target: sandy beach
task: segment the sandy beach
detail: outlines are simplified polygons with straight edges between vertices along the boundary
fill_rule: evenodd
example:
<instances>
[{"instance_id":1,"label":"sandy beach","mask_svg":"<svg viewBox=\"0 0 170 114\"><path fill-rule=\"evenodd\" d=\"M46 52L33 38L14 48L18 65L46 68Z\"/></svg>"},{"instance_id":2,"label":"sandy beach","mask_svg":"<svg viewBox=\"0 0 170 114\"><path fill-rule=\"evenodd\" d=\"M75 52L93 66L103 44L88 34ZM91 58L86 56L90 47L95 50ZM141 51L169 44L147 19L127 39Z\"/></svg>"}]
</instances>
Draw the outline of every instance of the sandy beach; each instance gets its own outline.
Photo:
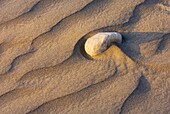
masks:
<instances>
[{"instance_id":1,"label":"sandy beach","mask_svg":"<svg viewBox=\"0 0 170 114\"><path fill-rule=\"evenodd\" d=\"M170 23L170 0L0 0L0 114L170 114ZM98 33L106 33L116 32L121 34L122 38L121 43L112 43L103 51L96 55L92 56L87 53L85 47L86 41ZM88 48L94 43L92 42Z\"/></svg>"}]
</instances>

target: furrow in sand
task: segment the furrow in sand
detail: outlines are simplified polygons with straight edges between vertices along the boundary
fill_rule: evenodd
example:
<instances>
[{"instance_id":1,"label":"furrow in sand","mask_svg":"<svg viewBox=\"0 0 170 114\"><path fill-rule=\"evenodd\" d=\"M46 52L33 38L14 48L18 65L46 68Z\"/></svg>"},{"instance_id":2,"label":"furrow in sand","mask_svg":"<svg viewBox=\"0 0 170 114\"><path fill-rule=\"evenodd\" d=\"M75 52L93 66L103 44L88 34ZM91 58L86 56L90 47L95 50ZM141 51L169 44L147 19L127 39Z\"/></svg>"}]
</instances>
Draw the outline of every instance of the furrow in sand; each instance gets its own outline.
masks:
<instances>
[{"instance_id":1,"label":"furrow in sand","mask_svg":"<svg viewBox=\"0 0 170 114\"><path fill-rule=\"evenodd\" d=\"M122 17L123 18L128 14L127 19L131 16L131 12L133 12L135 5L139 4L144 0L132 0L124 2L119 0L115 1L109 0L105 1L99 0L97 0L92 3L79 12L78 12L72 16L67 18L61 22L58 26L54 27L53 30L42 36L36 39L36 41L32 44L33 48L37 49L37 51L27 58L27 56L23 57L18 63L15 67L15 71L2 76L1 75L1 80L0 85L4 87L0 91L1 95L15 88L16 82L26 73L34 69L51 66L53 66L61 62L70 56L73 51L73 49L78 40L83 36L93 30L106 26L123 23L125 20L122 21ZM124 6L124 8L123 9L119 7L119 5ZM122 13L125 9L128 13ZM126 7L127 5L128 4L132 7ZM48 52L48 56L46 53L44 52ZM111 14L115 13L115 15ZM22 71L19 69L23 69Z\"/></svg>"},{"instance_id":2,"label":"furrow in sand","mask_svg":"<svg viewBox=\"0 0 170 114\"><path fill-rule=\"evenodd\" d=\"M160 0L146 0L144 1L140 4L136 5L135 9L134 9L132 14L128 21L123 24L122 27L126 27L125 28L129 26L135 25L140 19L141 14L142 15L140 10L146 7L151 7L161 2Z\"/></svg>"},{"instance_id":3,"label":"furrow in sand","mask_svg":"<svg viewBox=\"0 0 170 114\"><path fill-rule=\"evenodd\" d=\"M45 1L41 1L36 7L35 10L23 15L16 19L4 24L0 26L0 29L1 43L4 42L3 49L4 50L0 57L0 65L1 63L0 71L1 69L0 74L7 72L10 67L11 66L9 66L14 58L26 52L30 49L30 47L32 40L45 32L49 31L53 26L64 18L81 9L91 2L92 2L92 0L88 0L88 1L81 0L77 2L74 0L70 0L70 2L69 2L65 0L64 1L44 0ZM67 7L67 10L64 9Z\"/></svg>"},{"instance_id":4,"label":"furrow in sand","mask_svg":"<svg viewBox=\"0 0 170 114\"><path fill-rule=\"evenodd\" d=\"M54 67L37 70L33 72L31 72L25 75L24 76L19 82L17 88L10 92L0 97L1 102L0 103L0 110L6 113L11 113L10 110L6 110L7 108L11 108L13 113L23 113L27 112L31 110L35 107L37 107L43 103L56 98L64 96L73 92L81 90L81 89L94 83L96 83L106 79L108 77L113 75L114 73L114 64L108 66L108 63L109 65L111 61L97 61L99 62L93 61L86 61L78 62L79 60L76 62L77 61L73 61L77 63L78 64L74 64L74 68L73 67L72 64L68 63L64 64L63 68L67 67L65 71L62 70L61 65L60 67L56 66ZM17 106L16 104L14 104L18 102L22 103L20 104L26 104L24 105ZM93 65L97 66L99 67L92 68ZM32 101L36 99L36 103ZM73 68L75 71L77 72L73 72ZM88 69L83 69L86 67ZM100 69L100 71L97 70ZM79 67L82 66L81 68ZM26 100L23 99L28 99Z\"/></svg>"},{"instance_id":5,"label":"furrow in sand","mask_svg":"<svg viewBox=\"0 0 170 114\"><path fill-rule=\"evenodd\" d=\"M137 66L117 47L113 46L107 50L103 56L102 55L96 58L97 59L93 61L85 60L81 60L81 59L76 57L76 55L74 58L70 59L61 65L57 65L53 67L45 68L33 71L26 74L22 77L18 83L17 88L8 94L4 95L0 98L1 102L0 103L0 110L6 113L20 113L25 113L30 111L48 101L79 91L89 86L105 80L106 79L112 76L116 73L123 74L130 72L132 68L137 68ZM117 71L115 70L118 64L120 69ZM16 103L26 104L17 106ZM136 77L131 77L136 79L139 76L134 76ZM9 108L13 109L12 110L13 111L11 112L11 110L7 110ZM134 71L132 74L135 73ZM36 102L33 101L36 100Z\"/></svg>"},{"instance_id":6,"label":"furrow in sand","mask_svg":"<svg viewBox=\"0 0 170 114\"><path fill-rule=\"evenodd\" d=\"M143 76L142 75L139 79L138 83L136 87L132 92L130 95L129 93L129 95L124 101L120 109L120 113L118 114L123 114L123 112L125 109L128 101L134 96L139 94L143 94L149 91L150 87L147 86L150 86L146 84L147 82L146 78Z\"/></svg>"},{"instance_id":7,"label":"furrow in sand","mask_svg":"<svg viewBox=\"0 0 170 114\"><path fill-rule=\"evenodd\" d=\"M47 31L41 34L37 37L33 39L29 47L29 50L21 55L18 56L14 58L9 66L10 67L7 72L4 73L6 73L10 72L12 69L13 71L13 69L15 65L15 63L19 62L20 58L22 61L22 57L23 59L24 57L28 55L26 54L31 54L29 53L33 51L34 52L33 50L36 49L32 46L34 42L35 40L36 42L36 39L40 38L38 37L43 37L44 36L53 30L53 28L54 28L59 25L62 21L69 17L70 17L78 12L82 10L86 7L92 3L90 3L88 4L80 10L79 10L72 14L67 16L60 20L57 24L52 27Z\"/></svg>"},{"instance_id":8,"label":"furrow in sand","mask_svg":"<svg viewBox=\"0 0 170 114\"><path fill-rule=\"evenodd\" d=\"M17 18L17 17L22 15L28 12L40 2L40 0L4 0L0 1L0 25L3 24L4 24L9 21Z\"/></svg>"},{"instance_id":9,"label":"furrow in sand","mask_svg":"<svg viewBox=\"0 0 170 114\"><path fill-rule=\"evenodd\" d=\"M124 102L129 96L136 88L138 84L140 76L141 76L139 72L133 73L132 74L133 70L131 69L130 68L128 73L124 75L119 75L119 77L116 76L108 78L103 81L96 84L90 85L90 86L83 89L81 91L75 92L66 96L64 96L60 98L55 99L45 103L38 107L34 110L30 112L28 112L28 114L49 113L54 113L61 114L66 113L70 114L75 113L83 113L81 114L90 113L92 109L94 114L95 113L113 113L118 114ZM116 93L119 93L122 92L121 95ZM132 83L126 83L130 81ZM126 84L125 88L124 89L124 85Z\"/></svg>"}]
</instances>

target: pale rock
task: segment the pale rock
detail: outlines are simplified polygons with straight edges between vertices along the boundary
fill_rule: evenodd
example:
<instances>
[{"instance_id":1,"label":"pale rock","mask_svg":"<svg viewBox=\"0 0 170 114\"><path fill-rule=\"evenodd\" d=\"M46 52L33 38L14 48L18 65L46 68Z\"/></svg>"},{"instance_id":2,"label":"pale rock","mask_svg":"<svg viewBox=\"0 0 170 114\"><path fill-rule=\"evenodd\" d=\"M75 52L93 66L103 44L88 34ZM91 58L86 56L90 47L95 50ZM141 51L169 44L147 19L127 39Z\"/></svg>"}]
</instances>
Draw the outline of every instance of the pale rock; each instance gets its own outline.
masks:
<instances>
[{"instance_id":1,"label":"pale rock","mask_svg":"<svg viewBox=\"0 0 170 114\"><path fill-rule=\"evenodd\" d=\"M122 37L120 33L114 32L101 32L99 33L98 33L88 39L87 40L85 44L85 49L86 53L90 55L90 56L94 56L99 54L103 52L110 46L112 42L121 43L122 41Z\"/></svg>"}]
</instances>

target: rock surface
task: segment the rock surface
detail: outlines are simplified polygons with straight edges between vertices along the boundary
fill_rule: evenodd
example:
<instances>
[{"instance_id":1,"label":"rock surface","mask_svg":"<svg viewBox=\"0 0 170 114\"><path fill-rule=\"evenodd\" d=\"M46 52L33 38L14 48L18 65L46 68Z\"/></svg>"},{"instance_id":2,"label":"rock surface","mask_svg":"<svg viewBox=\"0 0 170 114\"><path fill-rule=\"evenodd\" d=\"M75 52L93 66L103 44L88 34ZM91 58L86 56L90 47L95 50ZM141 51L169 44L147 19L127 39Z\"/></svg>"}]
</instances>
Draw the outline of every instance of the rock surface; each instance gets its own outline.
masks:
<instances>
[{"instance_id":1,"label":"rock surface","mask_svg":"<svg viewBox=\"0 0 170 114\"><path fill-rule=\"evenodd\" d=\"M122 41L122 37L120 33L112 32L100 32L91 37L86 40L84 48L85 48L85 51L88 55L93 56L97 55L102 53L109 48L109 45L110 47L112 43L121 43Z\"/></svg>"},{"instance_id":2,"label":"rock surface","mask_svg":"<svg viewBox=\"0 0 170 114\"><path fill-rule=\"evenodd\" d=\"M0 78L0 112L4 114L69 114L170 114L170 57L170 0L0 0ZM95 56L90 60L84 51L84 40L100 32L113 32L115 31L121 33L123 40L122 44L110 46L107 50L100 54Z\"/></svg>"}]
</instances>

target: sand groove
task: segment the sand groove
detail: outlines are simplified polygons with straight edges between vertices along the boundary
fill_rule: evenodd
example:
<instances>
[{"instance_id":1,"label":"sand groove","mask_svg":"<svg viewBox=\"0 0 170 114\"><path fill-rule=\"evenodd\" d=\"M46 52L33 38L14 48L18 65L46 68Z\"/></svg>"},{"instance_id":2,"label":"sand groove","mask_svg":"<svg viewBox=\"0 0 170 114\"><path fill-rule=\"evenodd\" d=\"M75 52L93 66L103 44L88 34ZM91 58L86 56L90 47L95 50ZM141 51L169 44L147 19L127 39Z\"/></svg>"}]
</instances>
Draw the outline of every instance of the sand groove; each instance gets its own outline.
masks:
<instances>
[{"instance_id":1,"label":"sand groove","mask_svg":"<svg viewBox=\"0 0 170 114\"><path fill-rule=\"evenodd\" d=\"M24 0L26 1L20 0L11 0L5 1L7 0L1 0L0 3L1 10L0 13L0 25L7 22L11 20L13 20L18 17L32 10L32 8L33 8L41 1L39 0Z\"/></svg>"},{"instance_id":2,"label":"sand groove","mask_svg":"<svg viewBox=\"0 0 170 114\"><path fill-rule=\"evenodd\" d=\"M0 74L7 72L10 67L11 66L9 66L14 58L24 53L29 51L32 40L45 32L49 31L53 26L65 17L79 10L92 1L93 0L91 0L84 2L83 0L79 1L79 3L80 5L76 7L74 5L73 7L74 2L70 2L73 4L65 3L67 1L61 1L57 2L57 0L54 2L53 2L50 0L43 0L45 1L41 1L36 7L37 7L36 10L35 10L24 15L18 18L0 26L0 32L1 30L0 36L2 37L0 40L1 43L4 42L4 46L5 50L2 54L3 55L1 58L0 64L4 67L0 68L1 72ZM69 8L63 15L62 10L64 10L65 7ZM61 5L65 4L64 5L63 7L56 7L59 5L63 6ZM50 12L48 11L50 8ZM19 50L21 51L16 51ZM10 55L8 54L11 53Z\"/></svg>"},{"instance_id":3,"label":"sand groove","mask_svg":"<svg viewBox=\"0 0 170 114\"><path fill-rule=\"evenodd\" d=\"M2 85L6 88L1 88L4 90L0 90L1 95L6 92L14 88L17 80L21 78L24 74L34 69L51 66L58 64L69 57L71 54L73 50L74 46L78 40L80 38L86 34L87 33L95 29L103 27L113 23L113 22L112 18L116 18L114 19L114 23L123 23L120 21L115 19L119 19L122 14L120 16L119 14L115 15L111 15L113 13L112 10L114 8L118 5L115 4L122 4L126 6L123 2L117 2L110 0L107 1L109 2L104 2L105 5L102 5L103 1L98 2L98 1L92 2L94 3L90 5L81 11L68 18L57 26L50 32L38 38L37 43L35 41L33 48L37 49L37 51L29 56L32 56L30 57L25 56L23 60L22 58L18 65L14 66L16 67L14 72L10 72L6 75L1 76L3 81L1 83L0 81L0 85ZM99 16L97 17L100 18L104 17L110 13L108 18L106 21L98 20L96 20L97 19L95 16ZM76 35L75 32L76 30L80 30L84 25L84 29L81 31L77 31ZM101 5L104 10L103 12L100 12L99 8L101 8ZM133 3L137 5L140 1L141 0L136 0L137 1ZM133 11L133 6L132 8L127 7L127 9L132 9L128 11ZM132 6L131 2L129 0L126 4L130 4ZM117 8L120 14L122 11L117 7ZM103 13L106 11L111 11L107 13ZM98 21L99 25L95 26ZM48 55L43 52L48 52ZM20 69L21 68L24 70L20 71ZM94 11L93 8L97 8ZM96 22L93 21L95 18L96 21ZM69 23L73 23L70 26ZM92 23L90 24L86 24L84 23ZM65 42L65 39L67 39L67 42ZM116 14L117 10L114 11ZM86 15L88 13L89 17ZM60 45L55 45L57 44L62 44ZM115 7L112 7L114 4ZM75 20L79 20L78 22ZM121 9L124 10L126 9ZM89 18L88 20L86 19ZM19 48L14 48L17 49ZM5 78L8 77L10 78ZM11 84L6 84L9 83Z\"/></svg>"}]
</instances>

